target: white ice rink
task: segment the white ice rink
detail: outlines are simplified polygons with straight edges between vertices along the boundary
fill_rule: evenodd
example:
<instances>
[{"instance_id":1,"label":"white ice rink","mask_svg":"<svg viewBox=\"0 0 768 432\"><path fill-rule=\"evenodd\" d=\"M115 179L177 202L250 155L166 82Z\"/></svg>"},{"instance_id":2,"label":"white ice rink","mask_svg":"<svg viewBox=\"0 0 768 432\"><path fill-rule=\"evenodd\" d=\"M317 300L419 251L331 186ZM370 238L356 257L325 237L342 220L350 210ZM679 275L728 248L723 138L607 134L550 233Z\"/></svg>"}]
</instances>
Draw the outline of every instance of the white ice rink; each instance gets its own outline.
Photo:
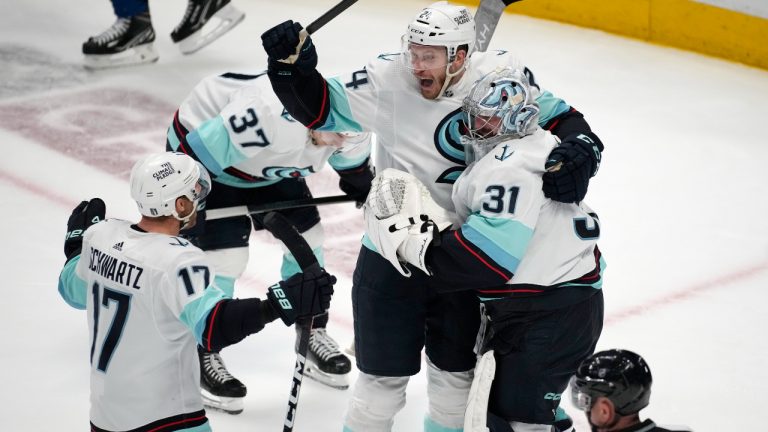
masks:
<instances>
[{"instance_id":1,"label":"white ice rink","mask_svg":"<svg viewBox=\"0 0 768 432\"><path fill-rule=\"evenodd\" d=\"M490 47L516 51L544 86L582 111L606 145L602 169L591 185L587 201L600 214L603 228L600 246L608 265L605 275L606 325L598 348L624 347L639 352L649 361L655 380L651 406L642 413L664 424L687 424L700 432L760 430L768 372L768 313L768 223L766 114L768 110L768 72L704 56L565 25L517 16L504 16ZM248 15L239 28L193 56L181 56L168 36L185 9L185 0L151 1L160 59L157 64L95 73L81 69L81 42L112 24L112 10L108 0L4 0L0 20L0 220L0 270L4 292L0 306L3 348L0 357L0 431L71 431L88 429L88 332L84 313L70 308L59 298L56 288L67 216L81 198L104 197L110 216L132 219L139 217L127 193L127 170L141 153L163 150L165 130L178 103L203 76L227 71L254 72L266 67L259 35L270 26L290 18L309 23L336 0L233 0ZM223 352L230 370L249 387L245 411L239 416L208 412L216 431L278 431L284 417L294 360L294 332L278 322ZM363 0L314 35L324 74L359 69L369 57L399 49L399 38L410 18L429 1L405 0ZM352 340L350 279L362 226L360 212L346 204L321 209L327 225L327 264L339 278L329 331L346 347ZM331 390L307 379L302 389L296 432L340 431L349 391ZM279 247L267 234L254 235L248 272L235 293L241 297L263 295L265 286L279 279ZM396 431L420 431L426 402L423 374L411 380L406 408L396 417ZM311 180L316 196L337 193L334 174L325 171ZM564 404L585 432L584 416Z\"/></svg>"}]
</instances>

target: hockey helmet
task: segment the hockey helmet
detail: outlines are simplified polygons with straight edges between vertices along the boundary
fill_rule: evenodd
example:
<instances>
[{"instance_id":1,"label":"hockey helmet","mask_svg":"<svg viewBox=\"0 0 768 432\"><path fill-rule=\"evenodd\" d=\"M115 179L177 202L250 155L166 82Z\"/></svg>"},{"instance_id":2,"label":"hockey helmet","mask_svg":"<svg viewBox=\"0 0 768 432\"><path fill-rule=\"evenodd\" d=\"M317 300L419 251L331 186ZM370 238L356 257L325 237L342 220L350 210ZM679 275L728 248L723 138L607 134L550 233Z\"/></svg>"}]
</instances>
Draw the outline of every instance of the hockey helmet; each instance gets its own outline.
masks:
<instances>
[{"instance_id":1,"label":"hockey helmet","mask_svg":"<svg viewBox=\"0 0 768 432\"><path fill-rule=\"evenodd\" d=\"M136 162L131 172L130 178L131 196L136 202L139 210L142 215L150 217L171 216L186 223L190 219L191 214L184 218L180 217L176 210L176 199L183 196L192 201L195 206L208 195L211 188L211 179L206 169L199 163L184 153L172 152L152 154Z\"/></svg>"},{"instance_id":2,"label":"hockey helmet","mask_svg":"<svg viewBox=\"0 0 768 432\"><path fill-rule=\"evenodd\" d=\"M454 60L460 46L467 45L468 49L467 57L473 52L475 41L475 22L468 9L464 6L452 5L445 1L439 1L422 10L408 26L407 39L409 43L432 46L442 46L446 48L449 63Z\"/></svg>"},{"instance_id":3,"label":"hockey helmet","mask_svg":"<svg viewBox=\"0 0 768 432\"><path fill-rule=\"evenodd\" d=\"M606 397L613 403L616 413L624 416L636 413L648 405L651 392L652 378L650 370L644 359L636 353L626 350L612 349L596 353L582 362L571 382L571 395L574 406L585 411L590 410L594 401L599 397Z\"/></svg>"}]
</instances>

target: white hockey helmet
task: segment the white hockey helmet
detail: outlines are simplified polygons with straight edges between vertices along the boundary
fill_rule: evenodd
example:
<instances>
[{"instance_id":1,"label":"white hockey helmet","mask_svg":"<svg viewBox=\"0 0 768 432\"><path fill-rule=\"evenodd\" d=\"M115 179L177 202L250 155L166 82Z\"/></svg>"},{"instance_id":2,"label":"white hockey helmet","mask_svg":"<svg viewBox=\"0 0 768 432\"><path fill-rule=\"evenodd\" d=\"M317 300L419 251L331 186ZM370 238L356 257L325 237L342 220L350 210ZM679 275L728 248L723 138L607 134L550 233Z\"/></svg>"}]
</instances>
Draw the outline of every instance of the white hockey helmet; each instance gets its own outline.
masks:
<instances>
[{"instance_id":1,"label":"white hockey helmet","mask_svg":"<svg viewBox=\"0 0 768 432\"><path fill-rule=\"evenodd\" d=\"M449 63L454 60L460 46L468 45L467 57L473 52L476 38L474 19L466 7L457 5L452 5L445 1L439 1L422 10L408 26L407 38L410 43L433 46L442 46L446 48Z\"/></svg>"},{"instance_id":2,"label":"white hockey helmet","mask_svg":"<svg viewBox=\"0 0 768 432\"><path fill-rule=\"evenodd\" d=\"M500 67L485 75L474 83L468 95L464 98L462 106L470 139L464 140L466 161L477 160L489 152L500 142L515 138L520 138L534 132L537 126L540 111L532 89L524 72L519 69Z\"/></svg>"},{"instance_id":3,"label":"white hockey helmet","mask_svg":"<svg viewBox=\"0 0 768 432\"><path fill-rule=\"evenodd\" d=\"M131 172L130 178L131 196L136 202L139 210L142 215L150 217L171 216L187 224L193 212L183 218L178 215L175 203L177 198L184 196L190 200L197 207L198 202L207 196L211 188L211 179L206 169L191 157L183 153L173 152L164 152L150 155L136 162Z\"/></svg>"}]
</instances>

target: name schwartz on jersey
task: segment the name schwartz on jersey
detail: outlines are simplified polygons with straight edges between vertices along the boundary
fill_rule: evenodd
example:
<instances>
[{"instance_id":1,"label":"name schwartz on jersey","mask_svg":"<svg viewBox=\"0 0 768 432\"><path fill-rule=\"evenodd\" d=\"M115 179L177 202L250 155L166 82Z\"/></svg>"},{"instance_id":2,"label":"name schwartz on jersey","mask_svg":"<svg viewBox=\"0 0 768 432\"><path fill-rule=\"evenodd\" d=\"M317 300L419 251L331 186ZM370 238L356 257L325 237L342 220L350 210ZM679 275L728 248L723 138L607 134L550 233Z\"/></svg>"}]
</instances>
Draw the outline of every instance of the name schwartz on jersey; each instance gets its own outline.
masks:
<instances>
[{"instance_id":1,"label":"name schwartz on jersey","mask_svg":"<svg viewBox=\"0 0 768 432\"><path fill-rule=\"evenodd\" d=\"M140 267L120 260L94 247L90 247L89 261L88 268L89 270L98 274L117 283L131 288L140 289L139 280L144 270Z\"/></svg>"}]
</instances>

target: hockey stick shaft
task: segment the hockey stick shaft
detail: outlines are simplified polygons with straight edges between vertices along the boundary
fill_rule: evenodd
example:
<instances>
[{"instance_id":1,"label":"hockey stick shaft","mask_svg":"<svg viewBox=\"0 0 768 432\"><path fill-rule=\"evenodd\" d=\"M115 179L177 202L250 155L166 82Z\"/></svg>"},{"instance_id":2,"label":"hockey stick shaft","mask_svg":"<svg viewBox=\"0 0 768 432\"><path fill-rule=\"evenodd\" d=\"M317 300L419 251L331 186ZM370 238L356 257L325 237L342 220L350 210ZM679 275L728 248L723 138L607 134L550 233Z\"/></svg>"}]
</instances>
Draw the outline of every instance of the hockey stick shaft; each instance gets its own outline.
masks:
<instances>
[{"instance_id":1,"label":"hockey stick shaft","mask_svg":"<svg viewBox=\"0 0 768 432\"><path fill-rule=\"evenodd\" d=\"M496 27L505 8L511 4L523 0L481 0L480 4L474 18L476 27L476 40L475 47L477 51L483 52L487 50L491 38L495 31Z\"/></svg>"},{"instance_id":2,"label":"hockey stick shaft","mask_svg":"<svg viewBox=\"0 0 768 432\"><path fill-rule=\"evenodd\" d=\"M333 19L351 6L359 0L343 0L337 4L307 26L306 30L308 34L312 34L321 28Z\"/></svg>"},{"instance_id":3,"label":"hockey stick shaft","mask_svg":"<svg viewBox=\"0 0 768 432\"><path fill-rule=\"evenodd\" d=\"M206 220L210 220L263 213L280 210L331 204L356 201L347 195L338 195L325 197L280 201L262 204L256 204L245 206L236 206L217 209L206 210Z\"/></svg>"},{"instance_id":4,"label":"hockey stick shaft","mask_svg":"<svg viewBox=\"0 0 768 432\"><path fill-rule=\"evenodd\" d=\"M317 264L317 260L311 248L306 241L286 217L279 213L271 212L261 218L263 224L276 238L284 243L296 260L302 270L306 269ZM305 319L301 318L297 320L296 325L298 330L297 341L297 357L295 365L287 411L283 426L283 432L292 432L295 422L299 396L304 373L312 323L312 318Z\"/></svg>"}]
</instances>

